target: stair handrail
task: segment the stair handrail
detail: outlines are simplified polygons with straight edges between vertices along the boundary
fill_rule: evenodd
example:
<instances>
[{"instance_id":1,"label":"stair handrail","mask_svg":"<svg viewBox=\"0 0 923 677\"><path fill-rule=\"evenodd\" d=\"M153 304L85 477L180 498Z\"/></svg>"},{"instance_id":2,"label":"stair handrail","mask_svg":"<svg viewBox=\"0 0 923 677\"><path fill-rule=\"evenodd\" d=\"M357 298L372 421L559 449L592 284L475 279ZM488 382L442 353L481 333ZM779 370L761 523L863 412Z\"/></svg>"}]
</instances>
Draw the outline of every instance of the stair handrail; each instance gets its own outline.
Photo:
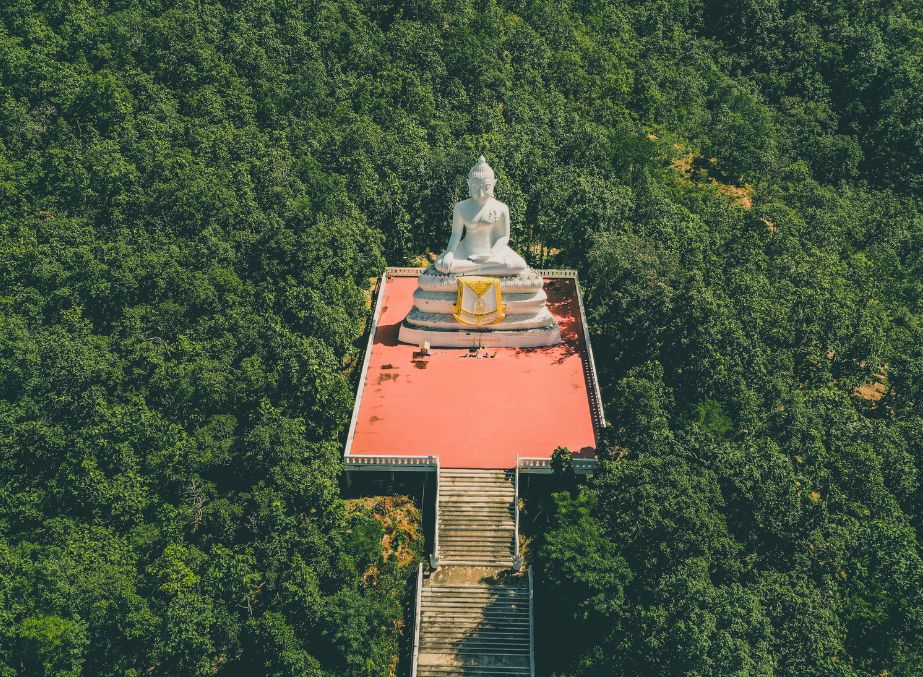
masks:
<instances>
[{"instance_id":1,"label":"stair handrail","mask_svg":"<svg viewBox=\"0 0 923 677\"><path fill-rule=\"evenodd\" d=\"M439 456L435 456L435 481L436 485L435 490L435 521L434 528L433 551L431 554L431 566L434 570L439 568L439 531L440 517L439 513L440 493L440 461Z\"/></svg>"},{"instance_id":2,"label":"stair handrail","mask_svg":"<svg viewBox=\"0 0 923 677\"><path fill-rule=\"evenodd\" d=\"M515 469L514 482L514 554L513 565L515 570L520 570L522 566L519 544L519 458L517 454L517 461Z\"/></svg>"},{"instance_id":3,"label":"stair handrail","mask_svg":"<svg viewBox=\"0 0 923 677\"><path fill-rule=\"evenodd\" d=\"M423 564L421 561L418 567L418 572L415 597L415 609L414 630L412 660L411 673L411 677L416 677L419 652L419 644L421 617L422 583L423 581Z\"/></svg>"},{"instance_id":4,"label":"stair handrail","mask_svg":"<svg viewBox=\"0 0 923 677\"><path fill-rule=\"evenodd\" d=\"M535 677L535 651L534 628L534 609L533 586L533 574L532 567L528 567L528 574L529 596L529 621L530 643L530 677Z\"/></svg>"}]
</instances>

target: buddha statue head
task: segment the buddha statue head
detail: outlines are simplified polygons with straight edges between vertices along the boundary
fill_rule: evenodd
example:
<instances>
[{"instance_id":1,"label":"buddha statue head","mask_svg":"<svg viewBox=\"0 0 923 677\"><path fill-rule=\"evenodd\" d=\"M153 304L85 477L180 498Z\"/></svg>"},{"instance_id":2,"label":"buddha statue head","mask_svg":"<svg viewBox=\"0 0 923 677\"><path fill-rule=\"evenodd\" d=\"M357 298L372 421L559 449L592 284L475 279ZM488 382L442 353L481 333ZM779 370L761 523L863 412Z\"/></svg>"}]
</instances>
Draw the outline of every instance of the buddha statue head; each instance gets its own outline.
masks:
<instances>
[{"instance_id":1,"label":"buddha statue head","mask_svg":"<svg viewBox=\"0 0 923 677\"><path fill-rule=\"evenodd\" d=\"M470 197L483 206L489 199L493 197L495 181L495 174L483 155L481 155L476 163L469 172L468 181L469 191Z\"/></svg>"}]
</instances>

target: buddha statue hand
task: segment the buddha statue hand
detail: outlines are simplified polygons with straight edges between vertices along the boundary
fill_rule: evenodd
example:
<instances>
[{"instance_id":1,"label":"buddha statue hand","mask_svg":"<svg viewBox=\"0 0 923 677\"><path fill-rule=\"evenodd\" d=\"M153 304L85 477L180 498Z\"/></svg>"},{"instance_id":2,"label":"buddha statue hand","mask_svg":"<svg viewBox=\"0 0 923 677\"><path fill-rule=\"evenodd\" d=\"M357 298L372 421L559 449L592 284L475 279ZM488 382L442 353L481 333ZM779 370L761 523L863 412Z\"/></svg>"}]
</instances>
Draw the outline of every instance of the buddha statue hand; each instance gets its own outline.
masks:
<instances>
[{"instance_id":1,"label":"buddha statue hand","mask_svg":"<svg viewBox=\"0 0 923 677\"><path fill-rule=\"evenodd\" d=\"M455 264L455 257L453 253L448 251L445 251L438 257L434 263L434 267L441 272L447 272L451 271Z\"/></svg>"}]
</instances>

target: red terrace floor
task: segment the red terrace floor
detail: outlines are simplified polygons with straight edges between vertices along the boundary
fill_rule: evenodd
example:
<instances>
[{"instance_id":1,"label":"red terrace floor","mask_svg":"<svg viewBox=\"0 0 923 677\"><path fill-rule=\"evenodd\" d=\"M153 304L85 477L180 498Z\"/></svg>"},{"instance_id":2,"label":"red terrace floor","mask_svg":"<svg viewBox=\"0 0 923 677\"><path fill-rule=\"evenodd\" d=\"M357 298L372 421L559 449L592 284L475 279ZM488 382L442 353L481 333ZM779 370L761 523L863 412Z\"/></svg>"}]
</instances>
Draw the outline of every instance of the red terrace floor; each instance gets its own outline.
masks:
<instances>
[{"instance_id":1,"label":"red terrace floor","mask_svg":"<svg viewBox=\"0 0 923 677\"><path fill-rule=\"evenodd\" d=\"M595 443L587 380L584 374L583 340L574 279L548 279L546 286L550 309L561 325L563 344L546 348L488 348L489 358L470 358L467 349L435 348L426 360L414 359L418 347L397 343L399 325L411 308L417 277L394 277L386 284L351 448L350 455L439 455L442 467L488 468L515 467L517 456L549 457L556 446L565 446L582 456L592 457Z\"/></svg>"}]
</instances>

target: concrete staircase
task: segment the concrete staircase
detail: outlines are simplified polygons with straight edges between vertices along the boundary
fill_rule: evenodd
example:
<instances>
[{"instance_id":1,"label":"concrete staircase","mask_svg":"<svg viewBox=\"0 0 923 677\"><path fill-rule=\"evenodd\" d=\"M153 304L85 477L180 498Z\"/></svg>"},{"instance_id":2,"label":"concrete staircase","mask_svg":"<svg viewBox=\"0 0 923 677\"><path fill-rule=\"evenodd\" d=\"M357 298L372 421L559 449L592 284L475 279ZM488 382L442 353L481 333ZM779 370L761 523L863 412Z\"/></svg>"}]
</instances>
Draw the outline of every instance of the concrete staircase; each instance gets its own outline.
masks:
<instances>
[{"instance_id":1,"label":"concrete staircase","mask_svg":"<svg viewBox=\"0 0 923 677\"><path fill-rule=\"evenodd\" d=\"M439 476L439 552L441 565L459 565L509 568L513 565L515 532L514 511L515 490L513 470L441 469Z\"/></svg>"},{"instance_id":2,"label":"concrete staircase","mask_svg":"<svg viewBox=\"0 0 923 677\"><path fill-rule=\"evenodd\" d=\"M421 604L421 631L416 673L418 677L442 677L450 675L489 675L508 676L531 675L531 622L528 578L524 575L479 579L474 569L455 567L440 570L423 586ZM464 580L463 574L467 574L469 582L452 582L452 578Z\"/></svg>"},{"instance_id":3,"label":"concrete staircase","mask_svg":"<svg viewBox=\"0 0 923 677\"><path fill-rule=\"evenodd\" d=\"M515 470L442 469L439 474L438 537L440 566L421 587L419 607L419 641L416 647L415 676L420 677L444 677L449 675L512 676L533 674L532 624L530 575L513 571L516 532L515 511Z\"/></svg>"}]
</instances>

